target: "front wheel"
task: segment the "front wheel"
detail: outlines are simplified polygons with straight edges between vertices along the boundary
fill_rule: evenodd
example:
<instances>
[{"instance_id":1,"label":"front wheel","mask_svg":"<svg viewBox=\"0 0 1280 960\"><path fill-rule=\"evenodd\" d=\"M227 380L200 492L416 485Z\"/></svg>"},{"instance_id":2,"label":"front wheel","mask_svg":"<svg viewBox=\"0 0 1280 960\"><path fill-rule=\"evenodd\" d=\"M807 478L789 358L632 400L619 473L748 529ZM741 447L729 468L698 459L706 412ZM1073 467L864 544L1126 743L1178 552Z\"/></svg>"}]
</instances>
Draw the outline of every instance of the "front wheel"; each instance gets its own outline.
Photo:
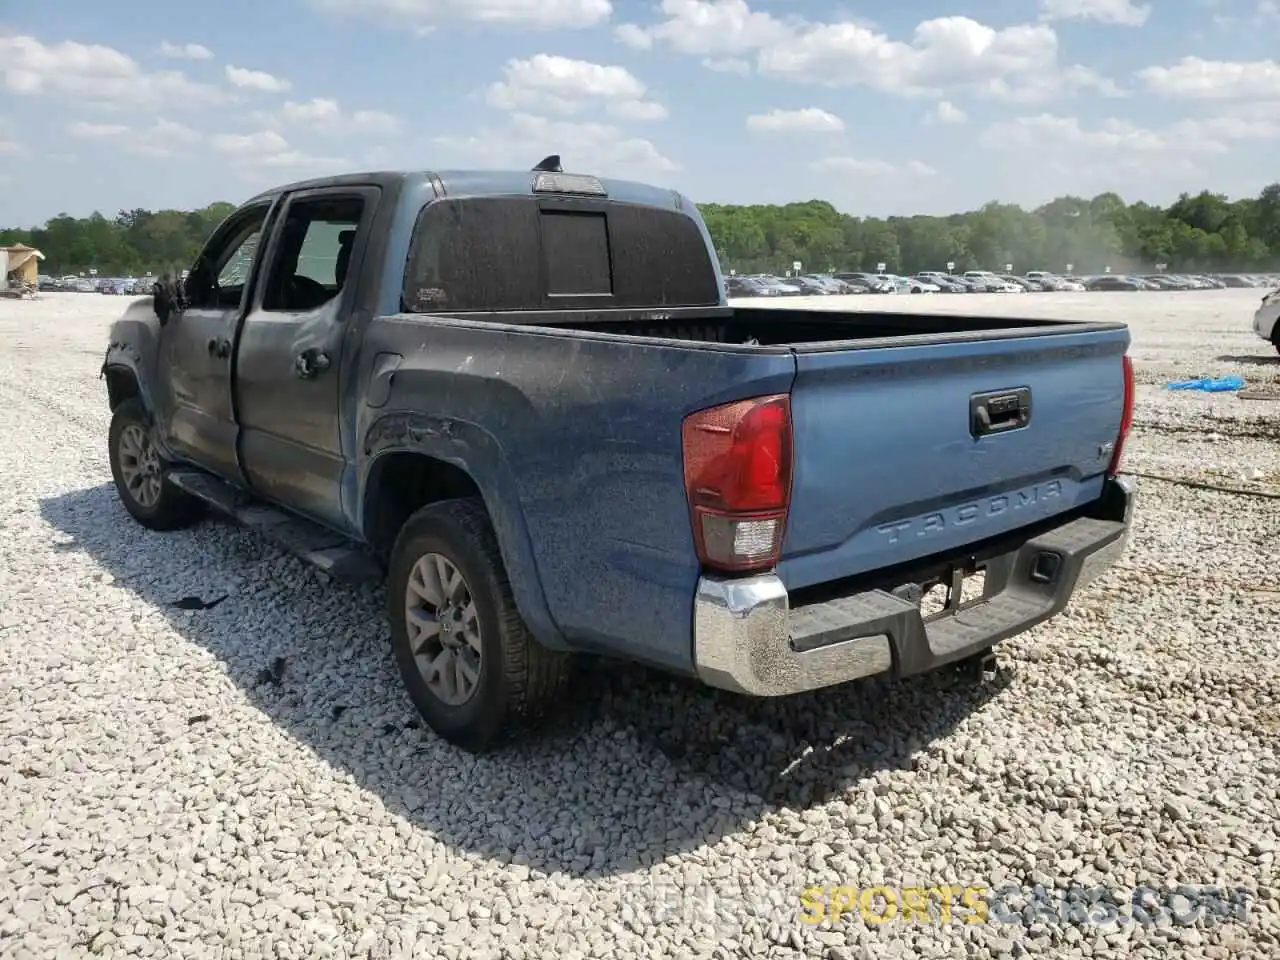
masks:
<instances>
[{"instance_id":1,"label":"front wheel","mask_svg":"<svg viewBox=\"0 0 1280 960\"><path fill-rule=\"evenodd\" d=\"M387 598L393 648L406 690L424 721L446 741L472 752L484 751L506 735L544 718L564 695L571 663L568 655L545 648L531 635L518 612L494 533L482 500L471 498L437 502L418 511L403 525L390 557Z\"/></svg>"},{"instance_id":2,"label":"front wheel","mask_svg":"<svg viewBox=\"0 0 1280 960\"><path fill-rule=\"evenodd\" d=\"M173 530L188 526L198 521L204 512L202 503L165 480L164 472L165 466L153 442L151 424L145 409L136 398L123 401L113 412L108 437L108 453L111 470L120 500L130 514L145 527L159 531Z\"/></svg>"}]
</instances>

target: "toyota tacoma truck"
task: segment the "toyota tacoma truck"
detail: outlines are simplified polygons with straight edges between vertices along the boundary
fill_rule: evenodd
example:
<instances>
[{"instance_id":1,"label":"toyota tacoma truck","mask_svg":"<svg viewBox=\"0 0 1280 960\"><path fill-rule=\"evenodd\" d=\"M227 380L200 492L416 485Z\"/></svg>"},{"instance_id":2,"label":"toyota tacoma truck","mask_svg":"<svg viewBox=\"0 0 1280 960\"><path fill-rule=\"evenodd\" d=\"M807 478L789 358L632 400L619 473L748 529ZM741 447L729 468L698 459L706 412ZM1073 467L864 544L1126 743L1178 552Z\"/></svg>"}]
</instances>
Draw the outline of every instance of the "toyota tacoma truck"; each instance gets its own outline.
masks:
<instances>
[{"instance_id":1,"label":"toyota tacoma truck","mask_svg":"<svg viewBox=\"0 0 1280 960\"><path fill-rule=\"evenodd\" d=\"M102 370L110 409L109 462L124 509L154 531L186 527L211 508L258 530L338 580L384 580L393 653L414 706L443 739L479 751L547 714L568 694L575 653L634 660L746 696L786 696L882 674L900 678L987 656L995 644L1061 612L1074 591L1098 577L1123 551L1131 519L1131 485L1117 475L1134 402L1125 324L738 306L727 302L714 248L696 205L674 190L565 172L554 156L528 171L383 172L295 182L248 199L215 230L183 279L160 283L112 325Z\"/></svg>"}]
</instances>

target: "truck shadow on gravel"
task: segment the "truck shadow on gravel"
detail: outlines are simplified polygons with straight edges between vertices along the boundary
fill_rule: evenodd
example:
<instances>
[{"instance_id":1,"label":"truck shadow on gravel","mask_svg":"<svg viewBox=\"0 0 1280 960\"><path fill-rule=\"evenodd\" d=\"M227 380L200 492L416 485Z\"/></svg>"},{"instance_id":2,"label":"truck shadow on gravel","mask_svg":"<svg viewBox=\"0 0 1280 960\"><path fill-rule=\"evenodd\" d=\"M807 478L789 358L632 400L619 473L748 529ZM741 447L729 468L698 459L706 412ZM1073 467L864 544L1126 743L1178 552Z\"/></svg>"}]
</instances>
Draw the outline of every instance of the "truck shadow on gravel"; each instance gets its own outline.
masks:
<instances>
[{"instance_id":1,"label":"truck shadow on gravel","mask_svg":"<svg viewBox=\"0 0 1280 960\"><path fill-rule=\"evenodd\" d=\"M400 682L389 650L382 589L339 586L250 532L213 518L190 530L159 535L142 529L125 513L109 483L40 501L41 516L61 535L54 549L84 554L114 579L111 588L127 591L165 616L178 635L214 656L250 704L336 771L379 798L389 810L457 850L550 872L596 876L616 875L722 839L779 806L799 810L844 796L850 818L868 813L878 772L914 769L915 755L1002 691L1007 675L978 684L944 672L899 683L872 681L776 701L741 698L631 665L585 661L563 714L541 731L479 759L455 750L422 728ZM193 701L186 719L193 741L229 722ZM209 684L221 684L223 673L207 674Z\"/></svg>"},{"instance_id":2,"label":"truck shadow on gravel","mask_svg":"<svg viewBox=\"0 0 1280 960\"><path fill-rule=\"evenodd\" d=\"M1275 366L1280 365L1280 355L1261 355L1251 354L1249 355L1223 355L1215 357L1215 361L1220 362L1244 365L1263 366Z\"/></svg>"}]
</instances>

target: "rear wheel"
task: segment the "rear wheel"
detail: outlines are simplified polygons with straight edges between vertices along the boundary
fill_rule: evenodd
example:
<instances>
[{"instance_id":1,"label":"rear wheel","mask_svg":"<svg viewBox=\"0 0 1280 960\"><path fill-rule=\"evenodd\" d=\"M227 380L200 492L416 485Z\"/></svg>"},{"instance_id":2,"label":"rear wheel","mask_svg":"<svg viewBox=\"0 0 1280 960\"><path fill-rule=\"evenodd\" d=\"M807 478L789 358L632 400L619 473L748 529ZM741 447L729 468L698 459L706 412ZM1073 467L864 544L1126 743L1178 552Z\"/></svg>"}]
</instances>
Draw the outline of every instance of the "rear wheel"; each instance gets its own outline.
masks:
<instances>
[{"instance_id":1,"label":"rear wheel","mask_svg":"<svg viewBox=\"0 0 1280 960\"><path fill-rule=\"evenodd\" d=\"M112 473L119 497L128 512L142 525L153 530L172 530L188 526L199 520L204 512L203 503L166 481L164 474L166 467L153 443L150 418L139 400L132 398L121 403L113 412L108 439L108 453Z\"/></svg>"},{"instance_id":2,"label":"rear wheel","mask_svg":"<svg viewBox=\"0 0 1280 960\"><path fill-rule=\"evenodd\" d=\"M418 511L403 525L390 559L387 598L393 648L405 687L423 720L445 740L472 752L482 752L506 736L543 719L564 695L571 663L568 655L545 648L534 639L519 615L493 531L482 502L477 497L437 502Z\"/></svg>"}]
</instances>

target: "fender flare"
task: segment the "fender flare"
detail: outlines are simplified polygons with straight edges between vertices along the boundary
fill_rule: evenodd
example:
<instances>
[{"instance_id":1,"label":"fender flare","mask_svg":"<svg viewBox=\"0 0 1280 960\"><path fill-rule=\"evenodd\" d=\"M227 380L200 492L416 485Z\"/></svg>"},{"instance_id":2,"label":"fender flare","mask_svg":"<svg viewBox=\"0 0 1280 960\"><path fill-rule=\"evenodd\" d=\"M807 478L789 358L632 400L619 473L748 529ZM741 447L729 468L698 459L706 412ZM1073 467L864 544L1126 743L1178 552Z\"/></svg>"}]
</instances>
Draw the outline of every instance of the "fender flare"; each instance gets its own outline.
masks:
<instances>
[{"instance_id":1,"label":"fender flare","mask_svg":"<svg viewBox=\"0 0 1280 960\"><path fill-rule=\"evenodd\" d=\"M566 651L571 649L550 611L512 471L497 440L483 428L468 421L413 412L385 414L370 425L361 444L362 460L358 473L357 528L365 531L367 483L376 461L392 453L416 453L450 464L467 474L479 490L491 521L519 612L537 639L549 648Z\"/></svg>"},{"instance_id":2,"label":"fender flare","mask_svg":"<svg viewBox=\"0 0 1280 960\"><path fill-rule=\"evenodd\" d=\"M108 381L107 386L110 406L113 410L122 398L116 394L112 376L125 375L131 380L135 388L133 392L137 395L150 413L154 413L154 405L150 387L142 373L144 359L140 351L129 342L113 340L108 345L100 372L100 378Z\"/></svg>"}]
</instances>

